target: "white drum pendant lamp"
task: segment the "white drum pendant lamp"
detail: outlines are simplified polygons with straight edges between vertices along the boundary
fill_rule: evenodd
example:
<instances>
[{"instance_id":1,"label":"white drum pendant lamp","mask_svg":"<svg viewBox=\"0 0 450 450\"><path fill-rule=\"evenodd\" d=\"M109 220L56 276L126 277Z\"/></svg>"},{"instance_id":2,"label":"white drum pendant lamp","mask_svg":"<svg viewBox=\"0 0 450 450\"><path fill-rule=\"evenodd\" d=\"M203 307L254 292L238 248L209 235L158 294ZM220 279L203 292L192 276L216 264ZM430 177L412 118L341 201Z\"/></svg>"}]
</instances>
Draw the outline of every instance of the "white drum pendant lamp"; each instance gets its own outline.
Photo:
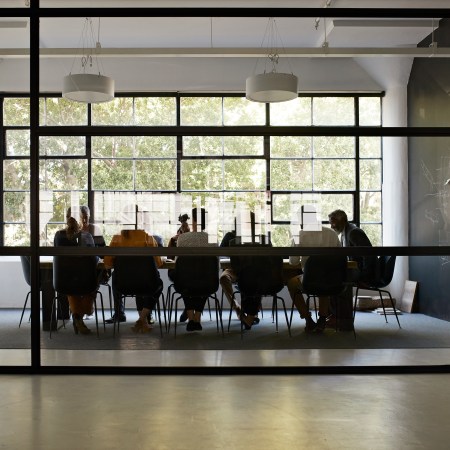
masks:
<instances>
[{"instance_id":1,"label":"white drum pendant lamp","mask_svg":"<svg viewBox=\"0 0 450 450\"><path fill-rule=\"evenodd\" d=\"M86 18L84 24L81 37L82 46L79 50L79 54L78 73L73 73L72 69L68 75L63 78L62 96L70 100L85 103L101 103L111 101L114 97L114 92L115 84L113 79L107 76L101 74L100 68L101 64L99 57L101 49L100 38L100 17L98 20L98 38L95 42L92 18ZM73 70L75 63L75 59L72 66Z\"/></svg>"},{"instance_id":2,"label":"white drum pendant lamp","mask_svg":"<svg viewBox=\"0 0 450 450\"><path fill-rule=\"evenodd\" d=\"M298 77L292 74L272 72L270 73L265 73L252 76L246 79L246 98L251 101L269 103L282 102L292 100L298 96Z\"/></svg>"},{"instance_id":3,"label":"white drum pendant lamp","mask_svg":"<svg viewBox=\"0 0 450 450\"><path fill-rule=\"evenodd\" d=\"M114 97L114 81L112 78L98 74L69 74L63 78L63 89L62 93L63 97L74 101L88 103L101 103L111 101Z\"/></svg>"},{"instance_id":4,"label":"white drum pendant lamp","mask_svg":"<svg viewBox=\"0 0 450 450\"><path fill-rule=\"evenodd\" d=\"M279 61L279 51L277 43L281 38L279 35L275 19L272 16L268 21L261 47L267 44L267 57L265 61L263 73L253 75L246 79L246 98L251 101L269 103L282 102L295 99L298 95L298 77L290 73L277 72ZM256 72L257 61L254 72Z\"/></svg>"}]
</instances>

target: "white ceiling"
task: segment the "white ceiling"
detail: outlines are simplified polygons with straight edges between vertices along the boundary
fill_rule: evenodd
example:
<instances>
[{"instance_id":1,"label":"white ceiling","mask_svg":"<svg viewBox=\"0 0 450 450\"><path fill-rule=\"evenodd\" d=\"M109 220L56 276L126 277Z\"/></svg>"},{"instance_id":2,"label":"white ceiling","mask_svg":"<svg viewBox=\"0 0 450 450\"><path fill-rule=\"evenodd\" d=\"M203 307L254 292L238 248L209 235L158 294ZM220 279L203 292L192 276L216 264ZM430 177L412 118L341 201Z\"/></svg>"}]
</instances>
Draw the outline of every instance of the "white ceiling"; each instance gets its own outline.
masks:
<instances>
[{"instance_id":1,"label":"white ceiling","mask_svg":"<svg viewBox=\"0 0 450 450\"><path fill-rule=\"evenodd\" d=\"M213 9L224 7L224 0L135 1L93 0L89 1L41 0L40 7L60 7L62 16L64 7L83 7L83 14L88 14L89 7L154 7L177 8L211 7L211 17L173 18L166 17L102 18L92 17L94 37L91 41L94 45L100 33L102 70L116 79L116 88L124 90L242 90L245 76L264 69L268 44L265 38L268 18L216 17ZM276 42L280 55L279 71L299 71L300 82L309 90L326 89L345 90L345 85L352 83L361 90L385 89L372 78L358 61L368 57L379 58L386 64L396 64L397 58L410 58L418 43L430 34L433 28L433 19L383 19L372 17L356 19L334 18L275 18L279 35ZM60 90L60 78L73 69L80 55L81 33L86 18L41 18L40 25L41 69L41 90ZM0 18L0 90L26 90L28 86L28 69L29 27L26 19L14 17ZM330 8L424 8L450 8L450 0L366 0L332 0ZM244 0L227 0L226 7L304 7L323 8L328 0L274 0L270 1ZM3 0L0 7L25 7L25 0ZM447 56L448 49L438 49ZM322 48L325 40L329 43L327 48Z\"/></svg>"}]
</instances>

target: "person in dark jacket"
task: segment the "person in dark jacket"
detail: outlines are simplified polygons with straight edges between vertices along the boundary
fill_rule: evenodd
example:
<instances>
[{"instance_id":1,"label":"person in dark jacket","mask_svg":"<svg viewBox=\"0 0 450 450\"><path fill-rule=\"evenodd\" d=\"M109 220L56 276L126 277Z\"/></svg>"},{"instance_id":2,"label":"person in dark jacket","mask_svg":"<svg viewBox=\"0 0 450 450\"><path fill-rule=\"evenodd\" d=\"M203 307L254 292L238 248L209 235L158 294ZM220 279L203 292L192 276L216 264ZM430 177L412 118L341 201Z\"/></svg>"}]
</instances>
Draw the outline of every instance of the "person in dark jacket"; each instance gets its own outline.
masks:
<instances>
[{"instance_id":1,"label":"person in dark jacket","mask_svg":"<svg viewBox=\"0 0 450 450\"><path fill-rule=\"evenodd\" d=\"M338 209L330 213L328 216L331 227L340 237L342 246L345 247L373 247L365 232L354 224L348 222L347 214L342 210ZM349 259L357 262L358 268L353 280L363 284L370 284L374 278L376 265L376 256L372 256L350 256Z\"/></svg>"}]
</instances>

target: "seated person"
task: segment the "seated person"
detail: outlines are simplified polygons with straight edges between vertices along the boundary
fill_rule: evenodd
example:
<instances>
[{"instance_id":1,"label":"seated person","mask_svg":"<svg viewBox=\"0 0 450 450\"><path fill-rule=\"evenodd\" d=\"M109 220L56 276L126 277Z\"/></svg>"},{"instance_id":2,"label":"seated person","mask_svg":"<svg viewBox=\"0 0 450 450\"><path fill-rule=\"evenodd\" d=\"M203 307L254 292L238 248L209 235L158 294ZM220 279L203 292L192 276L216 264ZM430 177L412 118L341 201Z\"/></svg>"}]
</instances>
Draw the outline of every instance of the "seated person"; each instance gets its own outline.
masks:
<instances>
[{"instance_id":1,"label":"seated person","mask_svg":"<svg viewBox=\"0 0 450 450\"><path fill-rule=\"evenodd\" d=\"M208 240L208 234L204 231L205 225L205 210L201 208L201 230L197 231L198 224L197 221L197 208L192 209L192 232L182 233L178 235L177 243L177 247L204 247L209 245ZM183 297L185 305L185 310L180 318L181 322L188 320L186 328L187 331L198 331L202 330L201 317L207 298L203 297ZM168 276L172 281L174 278L175 268L169 271Z\"/></svg>"},{"instance_id":2,"label":"seated person","mask_svg":"<svg viewBox=\"0 0 450 450\"><path fill-rule=\"evenodd\" d=\"M373 247L365 232L354 224L348 222L347 214L342 210L335 210L328 215L329 220L331 227L337 234L341 236L341 243L343 247ZM370 285L375 278L375 273L377 260L377 256L357 256L353 257L349 257L349 259L357 262L358 267L354 276L354 281L356 281L362 285Z\"/></svg>"},{"instance_id":3,"label":"seated person","mask_svg":"<svg viewBox=\"0 0 450 450\"><path fill-rule=\"evenodd\" d=\"M292 246L315 247L341 247L340 242L335 232L329 228L322 226L317 218L315 208L310 206L302 206L302 217L306 217L305 214L309 216L311 220L303 220L302 224L309 223L313 224L308 230L306 226L299 234L299 244L295 244L293 239ZM319 318L317 324L312 318L302 294L301 274L288 279L287 286L293 302L300 314L301 318L305 319L306 323L305 332L322 331L326 328L326 320L329 313L329 297L319 297ZM308 256L291 256L289 259L291 265L299 265L303 268Z\"/></svg>"},{"instance_id":4,"label":"seated person","mask_svg":"<svg viewBox=\"0 0 450 450\"><path fill-rule=\"evenodd\" d=\"M92 235L88 232L82 231L80 226L74 218L69 216L67 219L67 223L65 229L57 231L54 238L54 246L76 246L95 247ZM96 291L84 296L69 295L67 296L73 319L73 325L75 333L87 334L91 333L91 329L87 328L83 320L84 315L92 315L94 308L94 301L97 293Z\"/></svg>"},{"instance_id":5,"label":"seated person","mask_svg":"<svg viewBox=\"0 0 450 450\"><path fill-rule=\"evenodd\" d=\"M169 241L168 247L176 247L177 245L178 236L184 233L190 232L190 228L188 222L186 222L190 219L187 213L182 215L179 215L178 220L181 224L177 232Z\"/></svg>"},{"instance_id":6,"label":"seated person","mask_svg":"<svg viewBox=\"0 0 450 450\"><path fill-rule=\"evenodd\" d=\"M144 230L122 230L120 234L114 235L110 243L110 247L157 247L158 245L154 237L149 235ZM138 333L145 333L149 332L151 328L148 322L148 317L156 303L156 299L148 296L138 296L136 299L136 304L139 314L139 318L131 330ZM120 300L120 294L114 288L113 283L113 290L115 305L119 305L120 311L119 317L114 316L106 323L113 323L120 320L122 322L126 321L125 313L123 308L123 304ZM114 256L104 256L105 269L111 269L114 267ZM157 268L162 266L163 262L160 256L154 256Z\"/></svg>"}]
</instances>

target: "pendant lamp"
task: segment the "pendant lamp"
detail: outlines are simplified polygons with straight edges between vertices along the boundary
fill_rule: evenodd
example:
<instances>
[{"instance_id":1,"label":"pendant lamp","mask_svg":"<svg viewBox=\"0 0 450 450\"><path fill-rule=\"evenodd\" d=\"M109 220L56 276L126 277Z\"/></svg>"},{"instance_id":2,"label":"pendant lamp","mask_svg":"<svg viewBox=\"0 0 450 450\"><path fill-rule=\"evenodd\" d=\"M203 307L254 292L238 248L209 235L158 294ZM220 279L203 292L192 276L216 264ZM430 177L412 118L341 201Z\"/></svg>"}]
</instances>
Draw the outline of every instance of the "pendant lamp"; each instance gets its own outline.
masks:
<instances>
[{"instance_id":1,"label":"pendant lamp","mask_svg":"<svg viewBox=\"0 0 450 450\"><path fill-rule=\"evenodd\" d=\"M79 61L80 67L80 73L70 73L64 77L62 93L63 97L73 101L88 103L99 103L111 101L114 97L114 79L101 74L98 53L101 48L100 39L100 17L98 23L98 40L95 42L93 30L92 18L86 18L82 32L81 40L82 40L81 56ZM74 68L75 60L71 67Z\"/></svg>"},{"instance_id":2,"label":"pendant lamp","mask_svg":"<svg viewBox=\"0 0 450 450\"><path fill-rule=\"evenodd\" d=\"M298 77L290 73L282 73L277 71L279 60L279 52L277 46L277 41L279 36L275 19L270 17L263 41L263 45L267 36L268 44L268 52L266 61L270 66L270 71L266 70L262 73L251 76L246 79L246 98L251 101L269 103L282 102L292 100L298 96Z\"/></svg>"}]
</instances>

